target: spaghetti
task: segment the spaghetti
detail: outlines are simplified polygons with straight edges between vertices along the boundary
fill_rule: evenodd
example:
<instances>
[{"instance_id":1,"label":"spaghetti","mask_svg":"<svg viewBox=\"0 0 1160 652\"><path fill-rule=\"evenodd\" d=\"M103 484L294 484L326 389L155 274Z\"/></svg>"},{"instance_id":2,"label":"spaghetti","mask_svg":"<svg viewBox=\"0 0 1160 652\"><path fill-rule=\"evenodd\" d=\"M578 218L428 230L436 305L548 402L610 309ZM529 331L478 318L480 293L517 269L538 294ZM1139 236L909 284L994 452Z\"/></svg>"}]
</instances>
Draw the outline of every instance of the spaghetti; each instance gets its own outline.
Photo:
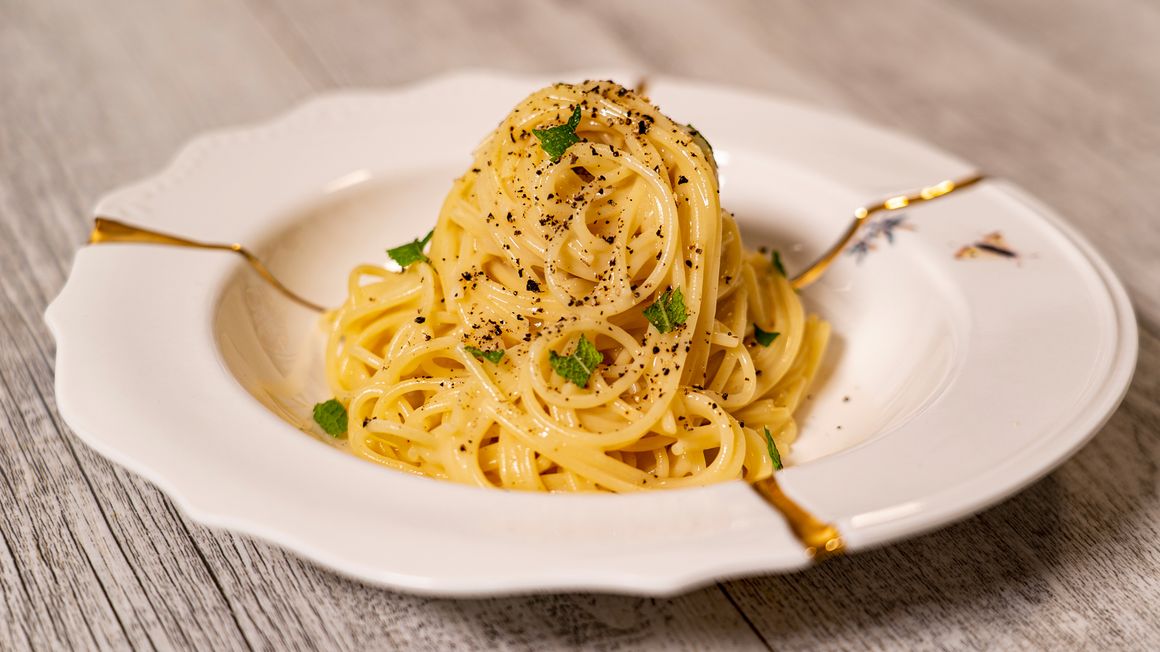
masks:
<instances>
[{"instance_id":1,"label":"spaghetti","mask_svg":"<svg viewBox=\"0 0 1160 652\"><path fill-rule=\"evenodd\" d=\"M351 271L347 302L326 317L329 328L326 363L329 384L348 414L346 444L355 454L398 470L480 486L545 491L615 491L694 486L740 478L752 481L769 476L798 433L793 416L819 366L829 333L829 325L806 313L775 258L744 249L736 223L719 205L716 165L709 144L693 127L674 123L640 95L609 81L546 87L521 102L476 150L472 167L455 182L444 203L426 254L417 240L407 255L391 254L406 267L400 272L365 264Z\"/></svg>"}]
</instances>

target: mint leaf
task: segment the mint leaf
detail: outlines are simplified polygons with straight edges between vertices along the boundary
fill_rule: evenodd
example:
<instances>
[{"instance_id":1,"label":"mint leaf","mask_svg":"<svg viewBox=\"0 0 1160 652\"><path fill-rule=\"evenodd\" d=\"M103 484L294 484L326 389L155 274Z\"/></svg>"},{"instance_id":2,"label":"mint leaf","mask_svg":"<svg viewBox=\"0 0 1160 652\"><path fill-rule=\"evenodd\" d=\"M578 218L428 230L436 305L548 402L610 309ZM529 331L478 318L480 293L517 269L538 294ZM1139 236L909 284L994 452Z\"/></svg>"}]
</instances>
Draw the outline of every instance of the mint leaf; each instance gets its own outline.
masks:
<instances>
[{"instance_id":1,"label":"mint leaf","mask_svg":"<svg viewBox=\"0 0 1160 652\"><path fill-rule=\"evenodd\" d=\"M659 333L667 333L684 324L688 316L682 292L678 287L675 291L670 288L665 291L653 304L644 309L643 313L647 320L656 328Z\"/></svg>"},{"instance_id":2,"label":"mint leaf","mask_svg":"<svg viewBox=\"0 0 1160 652\"><path fill-rule=\"evenodd\" d=\"M565 151L572 145L580 141L580 138L576 135L575 130L579 125L581 117L581 107L577 104L566 124L559 125L544 129L533 129L533 134L539 139L542 149L550 156L553 163L558 162Z\"/></svg>"},{"instance_id":3,"label":"mint leaf","mask_svg":"<svg viewBox=\"0 0 1160 652\"><path fill-rule=\"evenodd\" d=\"M339 438L346 435L348 427L348 415L344 406L338 401L332 398L324 402L316 404L313 409L313 417L315 421L325 432L333 437Z\"/></svg>"},{"instance_id":4,"label":"mint leaf","mask_svg":"<svg viewBox=\"0 0 1160 652\"><path fill-rule=\"evenodd\" d=\"M486 360L494 364L498 364L505 354L505 350L492 350L486 351L475 347L467 346L465 350L478 359Z\"/></svg>"},{"instance_id":5,"label":"mint leaf","mask_svg":"<svg viewBox=\"0 0 1160 652\"><path fill-rule=\"evenodd\" d=\"M780 334L779 332L768 332L761 330L755 323L754 328L754 336L756 341L764 347L769 347Z\"/></svg>"},{"instance_id":6,"label":"mint leaf","mask_svg":"<svg viewBox=\"0 0 1160 652\"><path fill-rule=\"evenodd\" d=\"M563 356L553 351L549 351L550 364L557 374L576 385L586 388L592 374L603 359L603 354L582 334L575 348L571 355Z\"/></svg>"},{"instance_id":7,"label":"mint leaf","mask_svg":"<svg viewBox=\"0 0 1160 652\"><path fill-rule=\"evenodd\" d=\"M764 427L764 435L766 440L768 452L772 461L774 470L781 470L783 467L781 458L768 427Z\"/></svg>"},{"instance_id":8,"label":"mint leaf","mask_svg":"<svg viewBox=\"0 0 1160 652\"><path fill-rule=\"evenodd\" d=\"M771 255L772 263L774 268L781 276L786 277L787 275L786 271L782 263L779 251L774 250Z\"/></svg>"},{"instance_id":9,"label":"mint leaf","mask_svg":"<svg viewBox=\"0 0 1160 652\"><path fill-rule=\"evenodd\" d=\"M417 240L386 250L391 259L404 268L418 261L430 262L429 258L423 253L423 249L433 236L433 229L421 240Z\"/></svg>"}]
</instances>

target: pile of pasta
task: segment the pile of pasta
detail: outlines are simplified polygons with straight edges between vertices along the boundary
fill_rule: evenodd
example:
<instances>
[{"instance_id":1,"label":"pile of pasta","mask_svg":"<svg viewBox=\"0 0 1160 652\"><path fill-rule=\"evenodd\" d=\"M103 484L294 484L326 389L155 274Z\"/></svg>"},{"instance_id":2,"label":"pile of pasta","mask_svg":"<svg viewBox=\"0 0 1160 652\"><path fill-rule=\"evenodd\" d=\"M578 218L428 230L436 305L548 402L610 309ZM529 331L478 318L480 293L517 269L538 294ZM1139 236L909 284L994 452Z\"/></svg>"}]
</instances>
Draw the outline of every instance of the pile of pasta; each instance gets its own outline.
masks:
<instances>
[{"instance_id":1,"label":"pile of pasta","mask_svg":"<svg viewBox=\"0 0 1160 652\"><path fill-rule=\"evenodd\" d=\"M771 475L798 434L794 416L818 369L830 330L825 322L806 314L777 257L744 248L735 219L720 206L716 165L710 143L693 127L672 121L640 94L606 80L544 87L521 102L477 148L470 168L452 184L432 234L389 250L394 266L362 265L352 271L346 303L328 315L327 375L337 403L348 413L345 443L353 453L394 469L473 485L537 491L628 491L701 485L742 478L752 481Z\"/></svg>"}]
</instances>

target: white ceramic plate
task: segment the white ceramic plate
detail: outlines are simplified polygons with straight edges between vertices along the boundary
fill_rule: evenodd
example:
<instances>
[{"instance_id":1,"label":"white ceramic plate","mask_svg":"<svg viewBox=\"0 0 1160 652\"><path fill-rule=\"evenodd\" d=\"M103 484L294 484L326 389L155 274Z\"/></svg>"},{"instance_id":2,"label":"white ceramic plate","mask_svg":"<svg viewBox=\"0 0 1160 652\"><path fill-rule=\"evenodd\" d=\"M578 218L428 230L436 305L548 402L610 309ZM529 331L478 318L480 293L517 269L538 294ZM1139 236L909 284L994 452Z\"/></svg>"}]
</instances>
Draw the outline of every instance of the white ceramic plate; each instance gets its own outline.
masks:
<instances>
[{"instance_id":1,"label":"white ceramic plate","mask_svg":"<svg viewBox=\"0 0 1160 652\"><path fill-rule=\"evenodd\" d=\"M650 594L674 593L720 577L794 570L810 562L779 516L740 481L707 488L631 495L547 495L481 490L396 473L353 457L294 427L308 423L310 406L325 395L316 316L278 296L231 255L140 245L104 245L80 249L67 285L45 315L58 343L56 387L59 409L79 437L104 455L154 482L196 521L265 539L342 573L399 589L445 596L578 589ZM1125 292L1091 247L1046 208L1007 183L993 182L908 211L892 231L880 226L867 256L848 255L803 297L834 326L836 337L780 485L817 516L838 524L852 552L929 530L981 510L1042 476L1087 442L1114 410L1129 383L1137 351L1135 321ZM544 78L466 72L386 92L339 94L316 99L267 124L203 136L188 146L165 171L102 199L97 213L189 237L251 244L288 285L329 306L342 302L348 269L430 229L450 181L467 167L473 146L525 95L548 82L592 76L633 81L635 74L604 73ZM721 166L723 204L737 214L749 243L780 246L790 270L798 269L840 233L856 204L967 172L971 166L913 140L831 113L741 91L657 77L649 94L671 117L692 122L711 139ZM1019 257L955 258L956 251L998 231Z\"/></svg>"}]
</instances>

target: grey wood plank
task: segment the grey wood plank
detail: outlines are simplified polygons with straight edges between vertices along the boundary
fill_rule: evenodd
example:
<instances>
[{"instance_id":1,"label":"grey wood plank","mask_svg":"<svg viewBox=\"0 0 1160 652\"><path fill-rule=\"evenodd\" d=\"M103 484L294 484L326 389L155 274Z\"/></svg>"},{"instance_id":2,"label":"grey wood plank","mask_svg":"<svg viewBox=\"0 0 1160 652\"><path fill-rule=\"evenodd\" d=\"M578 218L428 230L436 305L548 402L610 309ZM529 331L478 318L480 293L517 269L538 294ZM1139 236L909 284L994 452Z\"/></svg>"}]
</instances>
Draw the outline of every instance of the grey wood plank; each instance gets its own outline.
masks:
<instances>
[{"instance_id":1,"label":"grey wood plank","mask_svg":"<svg viewBox=\"0 0 1160 652\"><path fill-rule=\"evenodd\" d=\"M283 0L72 3L9 1L0 8L0 179L0 522L0 648L23 649L57 647L159 649L528 649L927 648L1155 648L1160 641L1157 471L1160 380L1160 219L1157 214L1160 131L1154 117L1160 98L1156 5L1125 0L1108 6L1069 2L726 3L504 2L484 4ZM196 131L262 118L311 93L333 87L388 85L464 65L540 70L627 66L750 86L845 109L876 122L920 135L1022 185L1057 207L1110 257L1134 294L1143 328L1140 368L1124 406L1092 444L1057 472L1007 503L945 531L790 576L733 581L671 600L575 595L457 601L408 597L346 580L263 544L189 523L154 487L102 459L77 441L59 419L52 394L52 341L38 316L64 280L72 253L87 229L88 208L102 191L155 169Z\"/></svg>"}]
</instances>

